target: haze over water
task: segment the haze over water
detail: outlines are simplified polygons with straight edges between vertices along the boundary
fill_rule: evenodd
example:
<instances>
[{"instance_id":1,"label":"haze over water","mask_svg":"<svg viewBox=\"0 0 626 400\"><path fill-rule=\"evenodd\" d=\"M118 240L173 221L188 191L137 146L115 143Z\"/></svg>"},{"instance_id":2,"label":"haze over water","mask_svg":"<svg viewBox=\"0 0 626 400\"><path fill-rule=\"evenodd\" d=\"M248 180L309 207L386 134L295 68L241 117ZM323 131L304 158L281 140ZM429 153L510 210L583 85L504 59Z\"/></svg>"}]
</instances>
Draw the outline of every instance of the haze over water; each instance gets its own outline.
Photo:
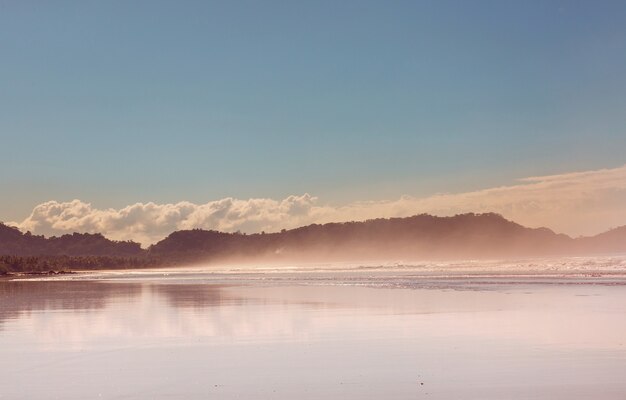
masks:
<instances>
[{"instance_id":1,"label":"haze over water","mask_svg":"<svg viewBox=\"0 0 626 400\"><path fill-rule=\"evenodd\" d=\"M0 281L0 399L74 399L97 398L120 399L218 398L291 399L296 398L393 399L531 399L621 399L626 390L622 367L626 364L626 278L623 257L605 258L534 260L505 264L471 263L381 266L312 265L300 270L264 267L263 272L231 267L212 272L201 268L172 271L111 272L74 276L69 279Z\"/></svg>"}]
</instances>

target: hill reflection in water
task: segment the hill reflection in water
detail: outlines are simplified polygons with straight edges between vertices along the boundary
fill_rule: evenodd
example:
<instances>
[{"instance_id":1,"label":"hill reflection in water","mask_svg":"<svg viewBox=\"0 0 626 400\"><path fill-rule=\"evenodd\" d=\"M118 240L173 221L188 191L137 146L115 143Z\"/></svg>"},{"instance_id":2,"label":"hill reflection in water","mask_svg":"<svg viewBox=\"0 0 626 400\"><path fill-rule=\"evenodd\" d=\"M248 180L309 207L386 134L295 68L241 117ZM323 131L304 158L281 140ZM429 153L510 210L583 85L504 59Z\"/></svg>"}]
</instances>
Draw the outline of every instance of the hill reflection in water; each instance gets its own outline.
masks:
<instances>
[{"instance_id":1,"label":"hill reflection in water","mask_svg":"<svg viewBox=\"0 0 626 400\"><path fill-rule=\"evenodd\" d=\"M361 280L328 281L321 276L270 280L248 274L240 281L218 277L213 285L209 279L145 276L114 280L26 281L0 281L0 373L9 385L0 385L2 398L47 399L52 393L65 399L102 398L289 398L402 399L426 396L437 399L464 398L586 398L621 399L626 387L621 375L626 356L623 333L626 329L626 291L614 282L575 279L563 285L560 279L523 280L482 282L450 285L449 279L438 286L396 286L397 271L389 276L390 285L361 285Z\"/></svg>"}]
</instances>

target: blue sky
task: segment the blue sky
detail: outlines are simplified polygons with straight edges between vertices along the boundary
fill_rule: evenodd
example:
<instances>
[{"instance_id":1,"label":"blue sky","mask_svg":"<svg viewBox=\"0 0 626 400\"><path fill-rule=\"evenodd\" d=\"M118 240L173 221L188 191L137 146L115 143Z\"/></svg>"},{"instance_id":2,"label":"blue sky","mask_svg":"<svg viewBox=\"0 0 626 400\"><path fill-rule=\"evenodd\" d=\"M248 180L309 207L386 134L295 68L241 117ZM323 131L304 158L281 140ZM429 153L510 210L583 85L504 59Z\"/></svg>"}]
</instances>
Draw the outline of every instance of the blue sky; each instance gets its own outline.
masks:
<instances>
[{"instance_id":1,"label":"blue sky","mask_svg":"<svg viewBox=\"0 0 626 400\"><path fill-rule=\"evenodd\" d=\"M137 202L205 202L230 196L276 198L307 192L334 203L429 195L436 192L458 192L509 184L522 177L618 167L626 160L626 2L528 1L384 1L301 2L253 1L138 1L64 2L0 1L0 144L0 220L23 220L41 201L81 199L100 207L120 207Z\"/></svg>"}]
</instances>

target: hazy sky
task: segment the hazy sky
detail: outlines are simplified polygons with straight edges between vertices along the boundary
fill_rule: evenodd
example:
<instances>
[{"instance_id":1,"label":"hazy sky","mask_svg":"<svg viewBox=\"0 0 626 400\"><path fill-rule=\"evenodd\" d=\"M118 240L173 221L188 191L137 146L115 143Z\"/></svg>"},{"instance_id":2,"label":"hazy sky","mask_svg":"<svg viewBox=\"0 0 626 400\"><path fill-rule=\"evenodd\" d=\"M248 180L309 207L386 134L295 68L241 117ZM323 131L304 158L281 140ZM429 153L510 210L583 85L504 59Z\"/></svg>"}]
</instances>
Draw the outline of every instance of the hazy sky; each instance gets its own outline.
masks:
<instances>
[{"instance_id":1,"label":"hazy sky","mask_svg":"<svg viewBox=\"0 0 626 400\"><path fill-rule=\"evenodd\" d=\"M42 2L0 0L0 220L22 222L39 203L79 199L99 209L121 209L132 204L193 202L197 205L226 198L284 199L306 193L336 207L366 200L387 201L405 195L426 199L439 192L460 193L516 184L518 178L618 168L626 163L626 1L406 1L221 1L68 1ZM612 216L615 225L626 224Z\"/></svg>"}]
</instances>

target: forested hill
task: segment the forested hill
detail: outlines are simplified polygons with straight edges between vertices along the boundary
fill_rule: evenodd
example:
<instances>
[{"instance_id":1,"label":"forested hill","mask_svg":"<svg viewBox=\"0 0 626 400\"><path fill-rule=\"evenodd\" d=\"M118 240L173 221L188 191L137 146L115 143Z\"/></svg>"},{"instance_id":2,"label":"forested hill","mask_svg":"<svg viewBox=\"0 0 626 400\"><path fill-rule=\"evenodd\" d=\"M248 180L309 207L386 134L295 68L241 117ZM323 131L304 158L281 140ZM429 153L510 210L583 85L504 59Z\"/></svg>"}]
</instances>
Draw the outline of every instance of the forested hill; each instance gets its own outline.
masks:
<instances>
[{"instance_id":1,"label":"forested hill","mask_svg":"<svg viewBox=\"0 0 626 400\"><path fill-rule=\"evenodd\" d=\"M113 241L106 238L101 234L76 233L55 237L46 238L42 236L33 235L28 232L24 233L15 228L0 223L0 255L27 256L54 256L58 255L77 256L139 256L144 253L139 244L131 241Z\"/></svg>"},{"instance_id":2,"label":"forested hill","mask_svg":"<svg viewBox=\"0 0 626 400\"><path fill-rule=\"evenodd\" d=\"M527 257L553 255L588 255L626 252L626 227L621 227L596 236L573 239L545 228L527 228L493 213L479 214L470 213L448 217L437 217L425 214L404 218L376 219L360 222L316 224L274 233L241 234L196 229L177 231L147 249L142 249L138 243L127 241L112 241L99 234L75 234L46 238L21 232L17 229L0 224L0 256L16 256L57 257L54 261L59 265L70 261L58 261L60 256L87 257L101 257L92 263L92 268L106 267L109 263L116 268L183 264L191 262L231 261L293 261L396 260ZM125 261L107 261L107 258L125 258ZM72 260L72 269L83 261Z\"/></svg>"},{"instance_id":3,"label":"forested hill","mask_svg":"<svg viewBox=\"0 0 626 400\"><path fill-rule=\"evenodd\" d=\"M359 222L316 224L275 233L244 235L244 234L197 230L177 231L148 249L149 253L161 257L175 257L198 260L257 257L276 260L284 259L325 260L347 260L420 258L497 257L568 253L575 248L575 240L565 235L559 235L546 228L531 229L507 220L495 213L482 214L465 214L452 217L437 217L425 214L404 218L378 219Z\"/></svg>"}]
</instances>

